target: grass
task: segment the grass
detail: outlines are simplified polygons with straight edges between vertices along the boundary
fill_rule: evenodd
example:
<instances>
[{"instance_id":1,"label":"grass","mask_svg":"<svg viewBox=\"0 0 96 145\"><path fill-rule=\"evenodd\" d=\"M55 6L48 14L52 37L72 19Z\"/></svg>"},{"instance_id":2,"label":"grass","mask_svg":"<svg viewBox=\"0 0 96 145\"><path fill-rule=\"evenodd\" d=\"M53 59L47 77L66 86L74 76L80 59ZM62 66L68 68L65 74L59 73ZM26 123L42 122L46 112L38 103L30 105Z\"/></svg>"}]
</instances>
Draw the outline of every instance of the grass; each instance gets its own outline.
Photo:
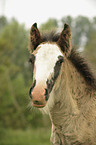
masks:
<instances>
[{"instance_id":1,"label":"grass","mask_svg":"<svg viewBox=\"0 0 96 145\"><path fill-rule=\"evenodd\" d=\"M1 132L0 133L1 134L0 141L0 145L50 145L50 133L51 135L50 131L51 133L50 129L38 128L40 129L36 129L20 130L9 130L3 131L2 135Z\"/></svg>"}]
</instances>

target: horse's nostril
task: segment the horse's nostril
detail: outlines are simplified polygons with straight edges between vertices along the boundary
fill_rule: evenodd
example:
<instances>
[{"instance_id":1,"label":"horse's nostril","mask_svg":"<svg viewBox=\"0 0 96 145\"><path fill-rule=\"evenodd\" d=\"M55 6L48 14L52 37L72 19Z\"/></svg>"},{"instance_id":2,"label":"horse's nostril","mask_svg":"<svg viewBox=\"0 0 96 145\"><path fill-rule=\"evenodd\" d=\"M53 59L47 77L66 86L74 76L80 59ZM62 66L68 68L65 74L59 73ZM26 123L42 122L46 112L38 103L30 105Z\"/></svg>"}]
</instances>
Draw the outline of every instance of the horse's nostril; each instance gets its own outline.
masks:
<instances>
[{"instance_id":1,"label":"horse's nostril","mask_svg":"<svg viewBox=\"0 0 96 145\"><path fill-rule=\"evenodd\" d=\"M32 94L31 93L36 84L36 80L34 80L32 85L30 89L29 90L29 95L32 100Z\"/></svg>"},{"instance_id":2,"label":"horse's nostril","mask_svg":"<svg viewBox=\"0 0 96 145\"><path fill-rule=\"evenodd\" d=\"M49 95L48 94L48 90L46 88L45 90L45 96Z\"/></svg>"},{"instance_id":3,"label":"horse's nostril","mask_svg":"<svg viewBox=\"0 0 96 145\"><path fill-rule=\"evenodd\" d=\"M32 100L32 96L31 92L33 88L31 87L29 91L29 95Z\"/></svg>"},{"instance_id":4,"label":"horse's nostril","mask_svg":"<svg viewBox=\"0 0 96 145\"><path fill-rule=\"evenodd\" d=\"M45 88L45 100L47 101L49 97L48 92L47 88L46 90Z\"/></svg>"}]
</instances>

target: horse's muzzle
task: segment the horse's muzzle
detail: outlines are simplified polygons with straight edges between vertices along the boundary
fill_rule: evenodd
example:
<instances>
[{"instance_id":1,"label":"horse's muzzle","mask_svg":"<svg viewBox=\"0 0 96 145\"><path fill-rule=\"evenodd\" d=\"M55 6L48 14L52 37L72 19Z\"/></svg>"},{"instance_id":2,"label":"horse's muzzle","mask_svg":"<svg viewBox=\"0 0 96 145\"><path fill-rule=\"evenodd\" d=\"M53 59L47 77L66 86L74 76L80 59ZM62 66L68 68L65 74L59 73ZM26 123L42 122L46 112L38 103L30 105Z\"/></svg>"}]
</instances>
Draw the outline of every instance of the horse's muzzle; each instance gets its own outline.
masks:
<instances>
[{"instance_id":1,"label":"horse's muzzle","mask_svg":"<svg viewBox=\"0 0 96 145\"><path fill-rule=\"evenodd\" d=\"M32 100L32 106L39 108L41 108L45 106L47 102L48 98L47 100L48 96L48 92L46 88L47 87L40 84L37 84L36 86L36 81L35 83L34 81L32 86L34 86L30 88L29 93L30 97Z\"/></svg>"}]
</instances>

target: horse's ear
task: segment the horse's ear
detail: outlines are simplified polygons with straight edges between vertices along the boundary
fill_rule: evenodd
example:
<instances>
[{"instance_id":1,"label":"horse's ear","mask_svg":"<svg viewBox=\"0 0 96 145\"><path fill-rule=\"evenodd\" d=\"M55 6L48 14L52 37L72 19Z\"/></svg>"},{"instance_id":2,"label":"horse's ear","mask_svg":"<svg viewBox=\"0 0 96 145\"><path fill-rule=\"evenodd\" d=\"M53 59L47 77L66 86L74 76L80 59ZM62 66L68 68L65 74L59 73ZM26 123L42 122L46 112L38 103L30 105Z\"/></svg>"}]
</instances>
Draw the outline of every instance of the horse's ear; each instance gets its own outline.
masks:
<instances>
[{"instance_id":1,"label":"horse's ear","mask_svg":"<svg viewBox=\"0 0 96 145\"><path fill-rule=\"evenodd\" d=\"M64 27L63 31L61 33L57 42L57 44L60 46L61 50L66 54L64 55L68 54L69 51L70 53L71 47L71 32L70 28L68 24L65 24Z\"/></svg>"},{"instance_id":2,"label":"horse's ear","mask_svg":"<svg viewBox=\"0 0 96 145\"><path fill-rule=\"evenodd\" d=\"M36 48L41 42L41 38L40 33L37 27L37 23L34 23L31 28L30 33L30 42L29 47L32 53L35 49L36 49Z\"/></svg>"}]
</instances>

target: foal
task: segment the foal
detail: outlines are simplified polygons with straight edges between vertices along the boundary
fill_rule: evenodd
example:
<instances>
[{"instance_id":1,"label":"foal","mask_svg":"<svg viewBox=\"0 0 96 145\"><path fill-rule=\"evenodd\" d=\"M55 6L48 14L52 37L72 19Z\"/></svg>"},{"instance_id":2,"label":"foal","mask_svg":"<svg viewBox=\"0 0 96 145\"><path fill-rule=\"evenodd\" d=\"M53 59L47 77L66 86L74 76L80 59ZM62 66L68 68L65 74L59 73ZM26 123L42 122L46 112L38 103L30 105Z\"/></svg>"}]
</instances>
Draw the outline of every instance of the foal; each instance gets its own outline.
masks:
<instances>
[{"instance_id":1,"label":"foal","mask_svg":"<svg viewBox=\"0 0 96 145\"><path fill-rule=\"evenodd\" d=\"M51 144L54 145L96 145L96 79L93 75L85 61L76 51L72 49L71 44L71 30L67 24L64 25L64 28L60 35L51 35L51 37L46 37L48 36L42 37L37 27L36 22L32 27L30 31L30 47L29 45L31 55L29 59L32 65L33 82L31 87L29 93L33 106L39 108L43 110L49 114L52 123Z\"/></svg>"}]
</instances>

